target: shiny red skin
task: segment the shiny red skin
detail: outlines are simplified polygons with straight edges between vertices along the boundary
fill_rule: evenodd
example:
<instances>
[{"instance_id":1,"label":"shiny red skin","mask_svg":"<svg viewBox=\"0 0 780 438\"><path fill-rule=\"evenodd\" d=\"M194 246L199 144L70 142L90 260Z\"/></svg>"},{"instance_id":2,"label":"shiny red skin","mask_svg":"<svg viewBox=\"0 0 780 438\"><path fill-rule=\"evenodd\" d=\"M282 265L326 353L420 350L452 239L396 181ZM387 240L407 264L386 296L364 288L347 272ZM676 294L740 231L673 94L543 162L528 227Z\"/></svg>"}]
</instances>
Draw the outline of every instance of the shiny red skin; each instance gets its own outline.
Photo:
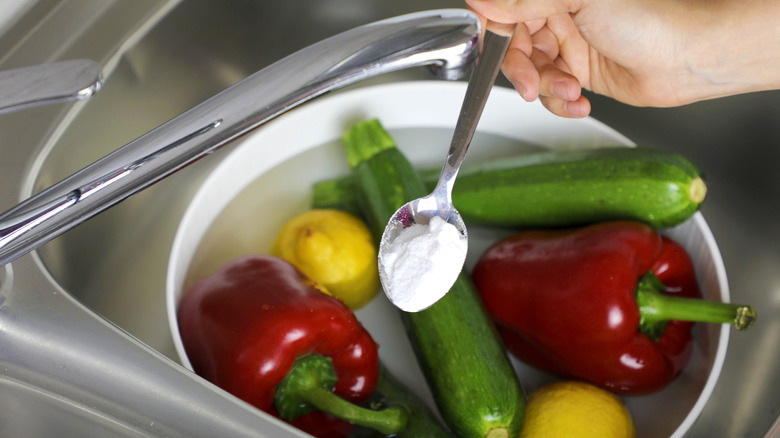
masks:
<instances>
[{"instance_id":1,"label":"shiny red skin","mask_svg":"<svg viewBox=\"0 0 780 438\"><path fill-rule=\"evenodd\" d=\"M339 300L323 293L313 283L290 264L276 257L258 255L239 258L227 264L214 274L199 281L187 290L179 304L178 319L182 341L195 372L225 390L262 410L277 415L272 403L276 387L285 377L298 357L311 353L331 357L338 380L333 390L336 394L352 402L362 402L374 392L378 376L378 353L376 344L351 311ZM296 421L311 433L319 424L333 430L332 426L315 419L328 417L315 411L312 418L302 418Z\"/></svg>"},{"instance_id":2,"label":"shiny red skin","mask_svg":"<svg viewBox=\"0 0 780 438\"><path fill-rule=\"evenodd\" d=\"M620 394L637 395L659 391L679 375L690 357L692 338L690 322L670 321L659 339L655 341L638 331L640 315L635 296L635 288L640 277L650 270L665 284L665 294L698 298L699 292L692 262L684 249L673 241L660 235L651 227L635 222L607 222L575 229L520 232L496 244L481 257L473 271L474 282L509 351L524 362L558 375L590 382Z\"/></svg>"}]
</instances>

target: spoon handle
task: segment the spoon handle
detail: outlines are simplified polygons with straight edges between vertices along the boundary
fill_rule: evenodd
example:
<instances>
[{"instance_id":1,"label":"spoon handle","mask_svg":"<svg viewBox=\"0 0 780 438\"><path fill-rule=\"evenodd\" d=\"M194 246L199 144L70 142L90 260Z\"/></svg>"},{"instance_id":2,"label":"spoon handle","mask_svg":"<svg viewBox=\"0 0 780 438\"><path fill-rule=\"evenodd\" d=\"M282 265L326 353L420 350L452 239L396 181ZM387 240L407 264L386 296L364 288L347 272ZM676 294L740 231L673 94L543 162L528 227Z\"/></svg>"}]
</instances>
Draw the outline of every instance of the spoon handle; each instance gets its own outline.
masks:
<instances>
[{"instance_id":1,"label":"spoon handle","mask_svg":"<svg viewBox=\"0 0 780 438\"><path fill-rule=\"evenodd\" d=\"M459 169L465 157L491 90L496 79L514 31L514 25L488 22L483 41L483 48L468 83L464 99L456 125L448 154L435 192L446 190L447 199L451 198L452 188Z\"/></svg>"}]
</instances>

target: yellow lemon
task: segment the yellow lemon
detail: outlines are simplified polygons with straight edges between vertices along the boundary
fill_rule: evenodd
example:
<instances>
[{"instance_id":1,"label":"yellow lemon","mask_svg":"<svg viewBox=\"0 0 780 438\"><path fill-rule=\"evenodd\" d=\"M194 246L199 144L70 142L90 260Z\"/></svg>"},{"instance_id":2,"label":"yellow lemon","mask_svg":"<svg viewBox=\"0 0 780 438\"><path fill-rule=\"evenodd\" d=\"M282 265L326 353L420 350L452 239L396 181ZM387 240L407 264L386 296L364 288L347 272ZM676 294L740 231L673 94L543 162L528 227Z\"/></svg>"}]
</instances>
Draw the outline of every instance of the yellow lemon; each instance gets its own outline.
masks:
<instances>
[{"instance_id":1,"label":"yellow lemon","mask_svg":"<svg viewBox=\"0 0 780 438\"><path fill-rule=\"evenodd\" d=\"M636 436L635 426L629 412L623 403L616 395L591 384L573 381L563 381L545 385L530 394L528 401L523 429L520 438L568 438L572 437L583 438L632 438Z\"/></svg>"},{"instance_id":2,"label":"yellow lemon","mask_svg":"<svg viewBox=\"0 0 780 438\"><path fill-rule=\"evenodd\" d=\"M288 221L278 235L272 247L272 254L286 260L298 268L303 274L320 283L334 296L341 299L349 308L356 309L365 305L376 295L380 286L377 267L377 251L371 233L363 221L353 215L338 210L322 209L315 209L306 212Z\"/></svg>"}]
</instances>

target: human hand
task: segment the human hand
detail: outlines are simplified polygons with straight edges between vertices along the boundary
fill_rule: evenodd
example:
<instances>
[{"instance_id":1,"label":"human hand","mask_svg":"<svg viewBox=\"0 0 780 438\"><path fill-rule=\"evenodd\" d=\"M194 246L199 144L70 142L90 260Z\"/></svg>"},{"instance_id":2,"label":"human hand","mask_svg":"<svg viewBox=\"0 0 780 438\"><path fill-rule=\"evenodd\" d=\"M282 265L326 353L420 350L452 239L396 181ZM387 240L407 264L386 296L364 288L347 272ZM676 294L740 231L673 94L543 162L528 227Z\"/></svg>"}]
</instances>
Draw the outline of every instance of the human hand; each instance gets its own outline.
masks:
<instances>
[{"instance_id":1,"label":"human hand","mask_svg":"<svg viewBox=\"0 0 780 438\"><path fill-rule=\"evenodd\" d=\"M502 68L505 75L526 100L531 101L538 97L551 112L566 117L585 117L590 111L590 103L581 93L582 87L635 106L671 107L705 99L772 87L760 83L759 79L746 83L743 77L753 71L750 63L744 63L741 78L731 60L751 56L761 59L768 58L767 54L758 54L744 35L729 42L729 32L737 33L739 29L732 25L724 25L722 18L749 15L749 11L731 9L719 10L708 2L639 0L629 2L616 0L466 0L467 4L483 18L505 23L519 23ZM771 23L767 28L776 29Z\"/></svg>"}]
</instances>

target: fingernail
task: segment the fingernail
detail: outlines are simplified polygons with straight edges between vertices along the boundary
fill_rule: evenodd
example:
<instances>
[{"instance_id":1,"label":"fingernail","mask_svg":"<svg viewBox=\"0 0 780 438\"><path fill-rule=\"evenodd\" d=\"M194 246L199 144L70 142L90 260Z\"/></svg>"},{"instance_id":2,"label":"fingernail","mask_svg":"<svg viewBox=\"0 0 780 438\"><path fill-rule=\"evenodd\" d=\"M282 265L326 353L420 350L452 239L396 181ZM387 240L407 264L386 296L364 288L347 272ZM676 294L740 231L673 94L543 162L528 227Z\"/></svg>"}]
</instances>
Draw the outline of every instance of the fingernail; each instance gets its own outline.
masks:
<instances>
[{"instance_id":1,"label":"fingernail","mask_svg":"<svg viewBox=\"0 0 780 438\"><path fill-rule=\"evenodd\" d=\"M525 87L520 84L515 84L515 87L518 92L520 95L524 100L528 100L527 97L527 91Z\"/></svg>"},{"instance_id":2,"label":"fingernail","mask_svg":"<svg viewBox=\"0 0 780 438\"><path fill-rule=\"evenodd\" d=\"M564 104L564 109L566 113L572 116L578 117L582 117L588 114L584 114L585 109L583 105L578 101L565 101Z\"/></svg>"}]
</instances>

